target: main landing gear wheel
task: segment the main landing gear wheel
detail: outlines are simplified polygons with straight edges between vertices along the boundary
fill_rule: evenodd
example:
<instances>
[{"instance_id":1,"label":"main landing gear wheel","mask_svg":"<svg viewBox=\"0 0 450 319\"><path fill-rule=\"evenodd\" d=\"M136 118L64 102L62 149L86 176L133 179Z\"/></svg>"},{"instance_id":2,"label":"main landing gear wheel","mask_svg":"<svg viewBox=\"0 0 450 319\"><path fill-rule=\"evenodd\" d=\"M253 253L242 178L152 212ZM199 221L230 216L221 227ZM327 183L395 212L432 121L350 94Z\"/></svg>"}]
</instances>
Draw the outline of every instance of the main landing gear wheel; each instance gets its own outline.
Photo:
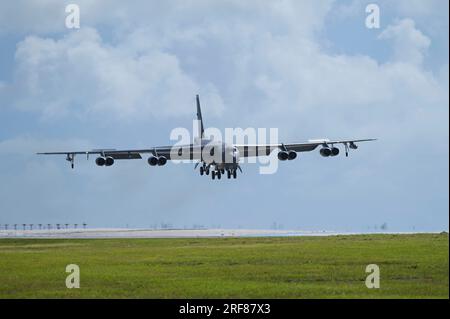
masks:
<instances>
[{"instance_id":1,"label":"main landing gear wheel","mask_svg":"<svg viewBox=\"0 0 450 319\"><path fill-rule=\"evenodd\" d=\"M233 178L236 179L237 175L236 169L234 170L233 171Z\"/></svg>"},{"instance_id":2,"label":"main landing gear wheel","mask_svg":"<svg viewBox=\"0 0 450 319\"><path fill-rule=\"evenodd\" d=\"M211 175L213 181L215 179L215 175L216 175L214 170L213 172L212 170Z\"/></svg>"},{"instance_id":3,"label":"main landing gear wheel","mask_svg":"<svg viewBox=\"0 0 450 319\"><path fill-rule=\"evenodd\" d=\"M205 170L204 171L204 167L202 165L200 168L200 175L203 175Z\"/></svg>"},{"instance_id":4,"label":"main landing gear wheel","mask_svg":"<svg viewBox=\"0 0 450 319\"><path fill-rule=\"evenodd\" d=\"M220 181L221 177L221 171L218 171L217 173L217 177Z\"/></svg>"},{"instance_id":5,"label":"main landing gear wheel","mask_svg":"<svg viewBox=\"0 0 450 319\"><path fill-rule=\"evenodd\" d=\"M227 170L227 178L230 179L231 177L231 171L229 170Z\"/></svg>"}]
</instances>

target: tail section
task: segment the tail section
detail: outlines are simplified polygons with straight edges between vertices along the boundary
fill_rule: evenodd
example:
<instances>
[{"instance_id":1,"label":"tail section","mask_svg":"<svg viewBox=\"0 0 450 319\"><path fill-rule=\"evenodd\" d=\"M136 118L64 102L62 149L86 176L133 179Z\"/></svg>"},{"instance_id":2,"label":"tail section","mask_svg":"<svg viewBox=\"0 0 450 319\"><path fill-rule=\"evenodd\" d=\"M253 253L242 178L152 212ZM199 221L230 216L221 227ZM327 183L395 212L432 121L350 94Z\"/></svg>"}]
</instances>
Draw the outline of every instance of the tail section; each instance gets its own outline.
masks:
<instances>
[{"instance_id":1,"label":"tail section","mask_svg":"<svg viewBox=\"0 0 450 319\"><path fill-rule=\"evenodd\" d=\"M201 111L199 95L196 95L197 111L198 130L198 136L200 139L204 137L204 128Z\"/></svg>"}]
</instances>

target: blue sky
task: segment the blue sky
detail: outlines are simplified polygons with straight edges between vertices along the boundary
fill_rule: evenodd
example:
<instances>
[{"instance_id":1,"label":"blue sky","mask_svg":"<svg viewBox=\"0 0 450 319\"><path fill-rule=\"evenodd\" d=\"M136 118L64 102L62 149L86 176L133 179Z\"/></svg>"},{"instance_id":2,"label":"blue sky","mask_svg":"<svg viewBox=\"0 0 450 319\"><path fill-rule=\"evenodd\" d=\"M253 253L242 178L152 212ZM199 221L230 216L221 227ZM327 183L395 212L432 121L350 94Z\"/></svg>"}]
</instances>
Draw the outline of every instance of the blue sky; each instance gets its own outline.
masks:
<instances>
[{"instance_id":1,"label":"blue sky","mask_svg":"<svg viewBox=\"0 0 450 319\"><path fill-rule=\"evenodd\" d=\"M1 2L0 10L0 223L87 223L93 227L146 227L168 223L181 227L197 224L222 227L269 228L275 222L287 229L367 231L386 223L391 231L448 231L448 121L449 45L448 2L443 0L417 0L379 1L381 29L365 28L367 1L175 1L164 3L153 1L29 1ZM303 141L312 138L378 137L379 141L363 145L348 158L323 159L317 152L300 154L296 161L281 164L275 175L259 175L257 165L244 164L244 174L236 180L212 181L207 177L200 178L191 164L151 167L144 161L121 161L109 169L96 167L93 160L77 159L75 170L71 170L62 157L37 157L35 151L143 147L170 144L169 135L174 127L190 128L195 115L195 93L201 94L205 125L217 127L278 127L281 142ZM65 29L65 6L68 2L80 4L81 29Z\"/></svg>"}]
</instances>

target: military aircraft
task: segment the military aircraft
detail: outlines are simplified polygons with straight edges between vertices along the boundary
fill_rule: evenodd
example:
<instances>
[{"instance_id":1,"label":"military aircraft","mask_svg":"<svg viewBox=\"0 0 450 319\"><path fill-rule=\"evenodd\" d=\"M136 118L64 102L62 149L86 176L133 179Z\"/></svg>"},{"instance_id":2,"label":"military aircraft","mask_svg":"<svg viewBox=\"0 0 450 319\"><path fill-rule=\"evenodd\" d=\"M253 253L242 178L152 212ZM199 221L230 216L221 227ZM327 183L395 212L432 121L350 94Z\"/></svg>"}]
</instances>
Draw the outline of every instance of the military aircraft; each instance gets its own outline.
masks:
<instances>
[{"instance_id":1,"label":"military aircraft","mask_svg":"<svg viewBox=\"0 0 450 319\"><path fill-rule=\"evenodd\" d=\"M195 168L199 167L200 175L211 175L212 179L220 179L226 173L228 178L236 178L238 170L243 173L239 164L241 158L264 156L269 156L273 150L278 150L277 156L280 161L293 160L297 157L297 152L307 152L312 151L321 146L319 153L324 157L335 157L341 152L335 145L340 144L344 146L346 157L351 149L358 149L356 143L377 140L372 138L368 139L338 140L320 139L299 143L251 144L236 144L219 141L210 138L206 138L204 129L199 96L196 95L198 131L198 137L190 144L154 147L143 149L130 149L126 150L108 149L97 149L86 151L40 152L39 155L66 155L66 160L70 162L72 168L74 168L75 155L85 155L88 159L90 154L99 155L94 162L99 166L112 166L116 160L141 159L143 154L149 154L147 161L150 166L164 166L168 160L180 160L197 161Z\"/></svg>"}]
</instances>

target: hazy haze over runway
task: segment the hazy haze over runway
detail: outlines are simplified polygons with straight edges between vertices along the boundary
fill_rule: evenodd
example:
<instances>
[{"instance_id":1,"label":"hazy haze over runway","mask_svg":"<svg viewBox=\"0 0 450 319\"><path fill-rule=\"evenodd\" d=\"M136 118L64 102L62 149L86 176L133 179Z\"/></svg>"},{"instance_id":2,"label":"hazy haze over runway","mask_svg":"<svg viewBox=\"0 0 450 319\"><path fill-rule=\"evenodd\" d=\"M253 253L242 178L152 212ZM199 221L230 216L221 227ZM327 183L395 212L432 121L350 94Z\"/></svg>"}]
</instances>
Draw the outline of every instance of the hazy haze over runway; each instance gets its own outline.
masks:
<instances>
[{"instance_id":1,"label":"hazy haze over runway","mask_svg":"<svg viewBox=\"0 0 450 319\"><path fill-rule=\"evenodd\" d=\"M345 235L355 235L364 233L348 232L322 231L277 230L234 229L168 229L164 230L142 229L117 229L100 228L96 229L71 229L49 230L0 230L0 238L96 238L199 238L222 237L255 237L298 236L322 236ZM375 233L390 233L388 232L372 232Z\"/></svg>"}]
</instances>

